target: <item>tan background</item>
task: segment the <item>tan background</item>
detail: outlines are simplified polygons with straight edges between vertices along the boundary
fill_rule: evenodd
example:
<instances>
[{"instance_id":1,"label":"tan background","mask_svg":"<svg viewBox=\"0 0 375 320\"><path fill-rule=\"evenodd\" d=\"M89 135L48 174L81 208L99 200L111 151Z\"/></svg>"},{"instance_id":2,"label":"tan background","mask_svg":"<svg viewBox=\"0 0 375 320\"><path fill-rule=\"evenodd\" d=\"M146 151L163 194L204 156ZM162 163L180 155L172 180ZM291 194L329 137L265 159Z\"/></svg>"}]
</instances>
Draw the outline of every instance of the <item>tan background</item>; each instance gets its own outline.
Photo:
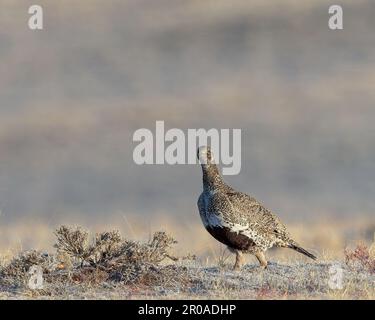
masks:
<instances>
[{"instance_id":1,"label":"tan background","mask_svg":"<svg viewBox=\"0 0 375 320\"><path fill-rule=\"evenodd\" d=\"M340 1L344 9L344 31L330 31L327 26L329 1L167 1L163 0L113 1L0 1L0 242L1 246L51 246L50 229L61 223L79 223L97 230L109 224L135 236L146 236L151 229L170 228L187 247L199 241L206 251L210 240L201 227L195 203L201 188L201 169L196 166L136 166L132 160L132 134L138 127L154 128L155 120L165 120L167 128L243 128L242 174L226 179L235 187L253 195L279 214L310 247L319 247L305 230L311 223L326 227L325 241L334 241L339 222L351 226L362 221L367 221L355 235L342 229L340 240L371 239L374 228L375 162L375 90L375 7L372 1ZM28 6L37 2L44 7L44 31L34 33L27 28Z\"/></svg>"}]
</instances>

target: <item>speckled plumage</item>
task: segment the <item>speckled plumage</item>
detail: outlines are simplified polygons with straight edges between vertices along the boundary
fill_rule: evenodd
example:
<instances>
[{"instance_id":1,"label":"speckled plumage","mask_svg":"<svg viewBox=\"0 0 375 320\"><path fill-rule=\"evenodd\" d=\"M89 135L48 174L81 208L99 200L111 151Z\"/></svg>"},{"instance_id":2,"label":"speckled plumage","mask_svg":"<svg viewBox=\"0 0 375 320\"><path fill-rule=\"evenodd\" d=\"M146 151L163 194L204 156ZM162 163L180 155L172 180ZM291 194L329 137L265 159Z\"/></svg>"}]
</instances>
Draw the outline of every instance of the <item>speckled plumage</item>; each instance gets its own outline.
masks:
<instances>
[{"instance_id":1,"label":"speckled plumage","mask_svg":"<svg viewBox=\"0 0 375 320\"><path fill-rule=\"evenodd\" d=\"M262 267L266 268L267 264L264 254L266 250L272 247L288 247L306 255L315 260L316 257L302 248L293 240L280 220L269 210L262 205L254 198L244 193L236 191L224 182L213 159L211 151L208 147L203 147L198 150L198 157L202 165L203 177L203 191L198 200L198 206L200 215L203 223L208 232L216 239L226 245L237 254L236 260L235 269L240 269L242 262L242 252L254 254L258 259Z\"/></svg>"}]
</instances>

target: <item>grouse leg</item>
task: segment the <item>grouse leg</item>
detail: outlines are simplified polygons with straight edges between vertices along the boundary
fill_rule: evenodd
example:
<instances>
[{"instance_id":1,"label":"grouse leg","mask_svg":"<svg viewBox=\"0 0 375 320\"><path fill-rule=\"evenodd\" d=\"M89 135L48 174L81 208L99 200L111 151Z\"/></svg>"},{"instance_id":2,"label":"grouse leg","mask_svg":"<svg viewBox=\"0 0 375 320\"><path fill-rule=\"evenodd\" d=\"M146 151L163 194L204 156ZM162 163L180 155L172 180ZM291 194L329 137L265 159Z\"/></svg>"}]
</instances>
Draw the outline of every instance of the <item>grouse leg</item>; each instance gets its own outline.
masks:
<instances>
[{"instance_id":1,"label":"grouse leg","mask_svg":"<svg viewBox=\"0 0 375 320\"><path fill-rule=\"evenodd\" d=\"M266 269L267 267L267 262L264 252L256 252L255 255L258 260L260 264L260 266L262 269Z\"/></svg>"},{"instance_id":2,"label":"grouse leg","mask_svg":"<svg viewBox=\"0 0 375 320\"><path fill-rule=\"evenodd\" d=\"M244 260L242 252L239 250L235 250L236 256L235 264L234 265L233 270L237 271L241 269L244 263Z\"/></svg>"}]
</instances>

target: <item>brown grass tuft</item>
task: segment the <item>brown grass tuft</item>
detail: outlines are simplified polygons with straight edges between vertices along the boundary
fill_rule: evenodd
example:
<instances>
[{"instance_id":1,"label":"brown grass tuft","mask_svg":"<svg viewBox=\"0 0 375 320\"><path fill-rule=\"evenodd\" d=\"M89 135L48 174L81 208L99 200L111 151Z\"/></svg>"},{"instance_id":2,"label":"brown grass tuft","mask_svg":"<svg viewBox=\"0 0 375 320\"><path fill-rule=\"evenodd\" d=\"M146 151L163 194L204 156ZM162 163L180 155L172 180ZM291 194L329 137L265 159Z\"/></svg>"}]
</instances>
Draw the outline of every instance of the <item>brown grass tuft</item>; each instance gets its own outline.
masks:
<instances>
[{"instance_id":1,"label":"brown grass tuft","mask_svg":"<svg viewBox=\"0 0 375 320\"><path fill-rule=\"evenodd\" d=\"M372 273L375 273L375 257L371 256L371 251L369 247L363 243L359 243L353 251L349 250L350 249L345 249L344 253L345 255L345 261L348 266L355 269L360 269L368 271Z\"/></svg>"},{"instance_id":2,"label":"brown grass tuft","mask_svg":"<svg viewBox=\"0 0 375 320\"><path fill-rule=\"evenodd\" d=\"M53 255L45 254L35 251L25 252L16 257L0 271L4 283L10 284L25 285L30 267L34 265L41 266L47 283L68 282L75 284L99 284L108 280L121 283L153 286L162 285L166 287L170 285L187 285L190 281L186 268L175 264L171 265L161 264L167 259L174 261L180 260L172 256L171 251L173 246L177 243L175 239L164 232L155 232L148 241L143 243L122 238L118 231L114 231L98 233L91 241L89 237L89 233L81 228L73 228L62 226L55 231L56 241L55 247L57 252ZM184 257L191 260L191 257Z\"/></svg>"},{"instance_id":3,"label":"brown grass tuft","mask_svg":"<svg viewBox=\"0 0 375 320\"><path fill-rule=\"evenodd\" d=\"M48 254L39 252L35 250L23 252L19 255L11 260L9 264L4 267L0 270L0 274L1 282L10 285L17 286L21 285L25 283L27 278L27 273L32 265L36 265L41 266L44 274L49 274L55 267L54 262L54 258Z\"/></svg>"}]
</instances>

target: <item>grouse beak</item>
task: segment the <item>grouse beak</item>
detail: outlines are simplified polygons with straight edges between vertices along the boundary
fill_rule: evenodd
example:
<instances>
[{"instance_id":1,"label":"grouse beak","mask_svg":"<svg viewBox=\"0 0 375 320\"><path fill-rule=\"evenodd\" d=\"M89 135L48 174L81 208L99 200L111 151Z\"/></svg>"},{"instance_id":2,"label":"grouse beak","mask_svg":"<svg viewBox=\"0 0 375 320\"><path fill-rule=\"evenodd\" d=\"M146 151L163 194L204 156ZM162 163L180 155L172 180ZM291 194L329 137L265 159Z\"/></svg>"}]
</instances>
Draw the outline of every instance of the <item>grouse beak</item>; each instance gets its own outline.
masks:
<instances>
[{"instance_id":1,"label":"grouse beak","mask_svg":"<svg viewBox=\"0 0 375 320\"><path fill-rule=\"evenodd\" d=\"M208 158L209 148L205 146L203 146L199 148L198 149L197 155L199 160L201 164L208 164Z\"/></svg>"},{"instance_id":2,"label":"grouse beak","mask_svg":"<svg viewBox=\"0 0 375 320\"><path fill-rule=\"evenodd\" d=\"M197 153L197 157L201 165L202 164L206 164L207 162L207 148L204 146L202 146L198 148Z\"/></svg>"}]
</instances>

